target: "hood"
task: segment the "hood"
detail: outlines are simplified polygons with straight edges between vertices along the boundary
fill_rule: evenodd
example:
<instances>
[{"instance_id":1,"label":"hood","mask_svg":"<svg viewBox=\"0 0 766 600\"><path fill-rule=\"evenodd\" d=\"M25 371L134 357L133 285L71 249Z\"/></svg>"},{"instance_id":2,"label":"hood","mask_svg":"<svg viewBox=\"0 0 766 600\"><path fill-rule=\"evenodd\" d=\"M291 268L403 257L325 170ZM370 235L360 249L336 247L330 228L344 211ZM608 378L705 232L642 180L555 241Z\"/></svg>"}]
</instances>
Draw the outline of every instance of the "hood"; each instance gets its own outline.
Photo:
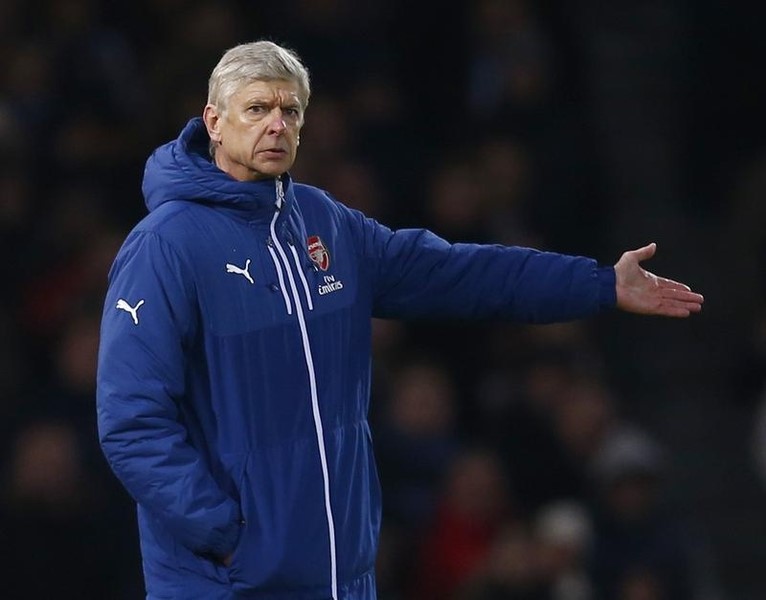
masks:
<instances>
[{"instance_id":1,"label":"hood","mask_svg":"<svg viewBox=\"0 0 766 600\"><path fill-rule=\"evenodd\" d=\"M251 219L261 214L265 217L273 214L276 197L275 179L246 182L237 181L217 167L211 160L209 154L209 137L203 121L198 117L190 120L177 139L157 148L147 161L145 168L142 189L148 210L153 211L166 202L180 200L196 202L228 208L244 213ZM294 199L290 177L285 173L281 178L288 210L282 212L288 213Z\"/></svg>"}]
</instances>

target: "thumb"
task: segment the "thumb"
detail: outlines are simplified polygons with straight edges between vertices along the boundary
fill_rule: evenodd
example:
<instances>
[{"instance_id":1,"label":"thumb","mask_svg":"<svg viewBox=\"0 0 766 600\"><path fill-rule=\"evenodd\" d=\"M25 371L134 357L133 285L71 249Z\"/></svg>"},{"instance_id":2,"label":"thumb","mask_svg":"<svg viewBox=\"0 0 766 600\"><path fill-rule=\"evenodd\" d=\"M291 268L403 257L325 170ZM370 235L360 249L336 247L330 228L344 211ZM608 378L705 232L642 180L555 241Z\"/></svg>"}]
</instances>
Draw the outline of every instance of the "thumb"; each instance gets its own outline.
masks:
<instances>
[{"instance_id":1,"label":"thumb","mask_svg":"<svg viewBox=\"0 0 766 600\"><path fill-rule=\"evenodd\" d=\"M656 243L652 242L645 246L635 250L631 252L637 260L639 262L650 259L655 255L657 246Z\"/></svg>"}]
</instances>

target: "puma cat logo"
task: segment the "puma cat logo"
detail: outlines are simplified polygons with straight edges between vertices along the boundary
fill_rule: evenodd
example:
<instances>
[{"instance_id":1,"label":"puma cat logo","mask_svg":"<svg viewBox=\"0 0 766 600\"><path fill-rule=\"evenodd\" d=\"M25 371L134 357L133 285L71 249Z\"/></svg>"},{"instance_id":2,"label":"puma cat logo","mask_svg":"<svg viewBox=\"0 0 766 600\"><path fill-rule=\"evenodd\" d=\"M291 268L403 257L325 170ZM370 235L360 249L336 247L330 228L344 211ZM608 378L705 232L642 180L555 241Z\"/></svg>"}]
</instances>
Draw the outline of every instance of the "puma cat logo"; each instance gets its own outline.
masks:
<instances>
[{"instance_id":1,"label":"puma cat logo","mask_svg":"<svg viewBox=\"0 0 766 600\"><path fill-rule=\"evenodd\" d=\"M243 276L252 284L254 284L254 281L249 272L249 268L251 260L247 258L244 268L239 267L230 263L226 263L226 272L229 273L239 274Z\"/></svg>"},{"instance_id":2,"label":"puma cat logo","mask_svg":"<svg viewBox=\"0 0 766 600\"><path fill-rule=\"evenodd\" d=\"M120 298L116 304L116 308L126 311L130 314L135 325L139 325L139 321L137 313L138 309L143 305L145 301L143 299L138 302L135 307L131 307L126 300Z\"/></svg>"}]
</instances>

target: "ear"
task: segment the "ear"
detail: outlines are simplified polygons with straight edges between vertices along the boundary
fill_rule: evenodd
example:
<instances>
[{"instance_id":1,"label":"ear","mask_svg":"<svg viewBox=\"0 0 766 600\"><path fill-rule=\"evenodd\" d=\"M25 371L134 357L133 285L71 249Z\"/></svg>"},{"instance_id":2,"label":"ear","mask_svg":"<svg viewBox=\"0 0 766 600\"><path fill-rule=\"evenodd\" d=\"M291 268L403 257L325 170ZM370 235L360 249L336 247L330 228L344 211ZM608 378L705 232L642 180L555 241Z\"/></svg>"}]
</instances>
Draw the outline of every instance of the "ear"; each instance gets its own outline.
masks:
<instances>
[{"instance_id":1,"label":"ear","mask_svg":"<svg viewBox=\"0 0 766 600\"><path fill-rule=\"evenodd\" d=\"M211 104L207 104L204 109L203 114L203 120L206 126L210 139L215 143L219 143L221 139L220 124L221 116L215 106Z\"/></svg>"}]
</instances>

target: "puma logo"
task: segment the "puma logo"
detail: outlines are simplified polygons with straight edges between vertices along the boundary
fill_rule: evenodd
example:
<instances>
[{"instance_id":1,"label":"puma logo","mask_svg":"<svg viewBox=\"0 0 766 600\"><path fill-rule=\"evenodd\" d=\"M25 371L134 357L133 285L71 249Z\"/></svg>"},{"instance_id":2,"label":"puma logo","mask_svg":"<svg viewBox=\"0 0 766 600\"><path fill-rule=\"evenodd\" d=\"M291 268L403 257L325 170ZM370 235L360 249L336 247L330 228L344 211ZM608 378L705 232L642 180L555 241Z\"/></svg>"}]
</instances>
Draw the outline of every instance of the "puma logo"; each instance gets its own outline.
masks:
<instances>
[{"instance_id":1,"label":"puma logo","mask_svg":"<svg viewBox=\"0 0 766 600\"><path fill-rule=\"evenodd\" d=\"M249 268L251 260L247 258L244 268L239 267L230 263L226 263L226 273L233 273L242 275L252 284L254 284L254 280L249 273Z\"/></svg>"},{"instance_id":2,"label":"puma logo","mask_svg":"<svg viewBox=\"0 0 766 600\"><path fill-rule=\"evenodd\" d=\"M116 304L116 308L119 309L124 310L130 314L135 325L138 325L139 322L137 312L139 308L143 305L145 301L143 299L138 302L135 307L131 307L126 300L120 298Z\"/></svg>"}]
</instances>

